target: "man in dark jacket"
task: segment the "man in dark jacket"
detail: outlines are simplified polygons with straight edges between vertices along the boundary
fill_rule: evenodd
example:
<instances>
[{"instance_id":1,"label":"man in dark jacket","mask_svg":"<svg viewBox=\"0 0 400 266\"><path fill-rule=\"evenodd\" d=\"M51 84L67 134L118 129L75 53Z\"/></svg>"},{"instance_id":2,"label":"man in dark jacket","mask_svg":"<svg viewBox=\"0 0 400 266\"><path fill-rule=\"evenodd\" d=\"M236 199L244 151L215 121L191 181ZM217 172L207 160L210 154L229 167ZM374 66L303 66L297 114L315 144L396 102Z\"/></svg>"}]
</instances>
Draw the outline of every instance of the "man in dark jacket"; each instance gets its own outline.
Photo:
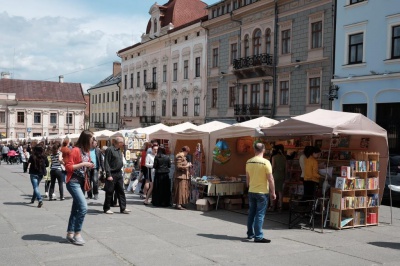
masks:
<instances>
[{"instance_id":1,"label":"man in dark jacket","mask_svg":"<svg viewBox=\"0 0 400 266\"><path fill-rule=\"evenodd\" d=\"M99 191L98 190L99 170L103 171L104 173L104 164L103 157L101 151L97 146L97 141L93 139L91 150L90 148L90 153L91 161L93 162L94 166L90 171L90 181L92 185L92 190L88 191L88 198L91 199L97 200Z\"/></svg>"}]
</instances>

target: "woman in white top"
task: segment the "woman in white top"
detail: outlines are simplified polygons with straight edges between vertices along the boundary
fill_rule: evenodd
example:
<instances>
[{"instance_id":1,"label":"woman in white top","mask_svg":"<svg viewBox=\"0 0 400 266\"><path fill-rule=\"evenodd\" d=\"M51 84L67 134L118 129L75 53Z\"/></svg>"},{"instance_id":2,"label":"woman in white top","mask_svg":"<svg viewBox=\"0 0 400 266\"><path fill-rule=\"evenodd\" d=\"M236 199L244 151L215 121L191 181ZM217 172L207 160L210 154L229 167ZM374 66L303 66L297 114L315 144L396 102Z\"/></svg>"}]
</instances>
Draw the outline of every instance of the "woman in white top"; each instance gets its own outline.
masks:
<instances>
[{"instance_id":1,"label":"woman in white top","mask_svg":"<svg viewBox=\"0 0 400 266\"><path fill-rule=\"evenodd\" d=\"M29 151L28 153L26 147L24 147L22 153L20 154L22 163L23 163L23 172L26 173L27 173L28 161L30 156Z\"/></svg>"},{"instance_id":2,"label":"woman in white top","mask_svg":"<svg viewBox=\"0 0 400 266\"><path fill-rule=\"evenodd\" d=\"M146 182L145 189L146 192L147 190L146 197L144 203L146 205L150 204L149 203L149 198L151 197L153 188L154 169L153 167L155 155L156 155L158 150L158 146L153 146L152 148L152 152L151 154L147 154L146 157L145 165L147 168L149 172L148 175L148 182Z\"/></svg>"}]
</instances>

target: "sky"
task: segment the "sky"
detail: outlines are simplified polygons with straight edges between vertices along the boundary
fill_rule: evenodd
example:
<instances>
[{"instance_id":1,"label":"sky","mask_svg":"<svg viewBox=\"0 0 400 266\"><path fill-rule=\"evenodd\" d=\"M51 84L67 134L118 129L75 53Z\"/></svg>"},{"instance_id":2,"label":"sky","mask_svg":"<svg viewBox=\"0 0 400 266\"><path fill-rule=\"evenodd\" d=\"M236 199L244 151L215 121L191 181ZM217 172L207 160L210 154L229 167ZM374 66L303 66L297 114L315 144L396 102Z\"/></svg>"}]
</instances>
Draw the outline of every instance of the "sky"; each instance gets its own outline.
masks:
<instances>
[{"instance_id":1,"label":"sky","mask_svg":"<svg viewBox=\"0 0 400 266\"><path fill-rule=\"evenodd\" d=\"M84 91L112 74L112 62L121 61L116 52L140 41L140 37L145 31L150 16L149 11L155 0L13 0L0 0L0 72L9 72L14 79L33 80L57 81L60 75L64 75L64 82L81 83ZM209 5L220 1L218 0L202 0ZM157 2L164 5L168 0Z\"/></svg>"}]
</instances>

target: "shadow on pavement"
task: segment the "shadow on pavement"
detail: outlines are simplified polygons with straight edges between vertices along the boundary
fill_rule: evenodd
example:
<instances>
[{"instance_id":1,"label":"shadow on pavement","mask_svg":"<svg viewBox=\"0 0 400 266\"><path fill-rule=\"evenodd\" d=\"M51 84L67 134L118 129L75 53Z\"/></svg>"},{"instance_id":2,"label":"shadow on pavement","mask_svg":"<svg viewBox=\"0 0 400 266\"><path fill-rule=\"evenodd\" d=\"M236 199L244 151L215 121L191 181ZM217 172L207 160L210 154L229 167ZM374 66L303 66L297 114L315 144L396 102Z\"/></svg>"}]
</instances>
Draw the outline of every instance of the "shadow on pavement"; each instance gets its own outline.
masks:
<instances>
[{"instance_id":1,"label":"shadow on pavement","mask_svg":"<svg viewBox=\"0 0 400 266\"><path fill-rule=\"evenodd\" d=\"M64 238L59 236L55 236L46 234L33 234L29 235L25 235L21 237L23 239L21 240L34 241L41 241L52 242L65 243L69 242Z\"/></svg>"},{"instance_id":2,"label":"shadow on pavement","mask_svg":"<svg viewBox=\"0 0 400 266\"><path fill-rule=\"evenodd\" d=\"M387 248L396 249L400 249L400 243L394 242L371 242L367 243L369 244L380 247Z\"/></svg>"},{"instance_id":3,"label":"shadow on pavement","mask_svg":"<svg viewBox=\"0 0 400 266\"><path fill-rule=\"evenodd\" d=\"M94 215L103 214L103 211L101 210L92 209L88 209L87 211L87 215Z\"/></svg>"},{"instance_id":4,"label":"shadow on pavement","mask_svg":"<svg viewBox=\"0 0 400 266\"><path fill-rule=\"evenodd\" d=\"M21 205L21 206L23 205L32 206L30 205L34 206L29 202L3 202L4 205Z\"/></svg>"},{"instance_id":5,"label":"shadow on pavement","mask_svg":"<svg viewBox=\"0 0 400 266\"><path fill-rule=\"evenodd\" d=\"M233 236L224 235L212 234L203 234L201 233L196 235L208 238L224 240L236 240L244 242L250 242L245 238L244 238Z\"/></svg>"}]
</instances>

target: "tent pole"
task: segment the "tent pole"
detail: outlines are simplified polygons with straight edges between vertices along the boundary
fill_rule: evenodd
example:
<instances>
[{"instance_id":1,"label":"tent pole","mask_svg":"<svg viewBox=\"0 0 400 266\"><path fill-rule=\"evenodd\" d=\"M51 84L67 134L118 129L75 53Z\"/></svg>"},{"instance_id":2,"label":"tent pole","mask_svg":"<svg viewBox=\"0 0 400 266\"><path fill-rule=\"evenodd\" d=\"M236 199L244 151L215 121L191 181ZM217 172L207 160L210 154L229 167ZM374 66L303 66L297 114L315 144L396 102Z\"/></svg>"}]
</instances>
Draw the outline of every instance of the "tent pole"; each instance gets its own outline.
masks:
<instances>
[{"instance_id":1,"label":"tent pole","mask_svg":"<svg viewBox=\"0 0 400 266\"><path fill-rule=\"evenodd\" d=\"M323 192L322 205L322 213L321 222L322 234L324 231L324 218L325 204L326 188L326 186L324 190L324 185L327 181L328 183L328 170L327 172L330 162L330 157L332 145L333 134L331 134L329 149L328 151L328 155L326 167L325 178L322 187Z\"/></svg>"}]
</instances>

